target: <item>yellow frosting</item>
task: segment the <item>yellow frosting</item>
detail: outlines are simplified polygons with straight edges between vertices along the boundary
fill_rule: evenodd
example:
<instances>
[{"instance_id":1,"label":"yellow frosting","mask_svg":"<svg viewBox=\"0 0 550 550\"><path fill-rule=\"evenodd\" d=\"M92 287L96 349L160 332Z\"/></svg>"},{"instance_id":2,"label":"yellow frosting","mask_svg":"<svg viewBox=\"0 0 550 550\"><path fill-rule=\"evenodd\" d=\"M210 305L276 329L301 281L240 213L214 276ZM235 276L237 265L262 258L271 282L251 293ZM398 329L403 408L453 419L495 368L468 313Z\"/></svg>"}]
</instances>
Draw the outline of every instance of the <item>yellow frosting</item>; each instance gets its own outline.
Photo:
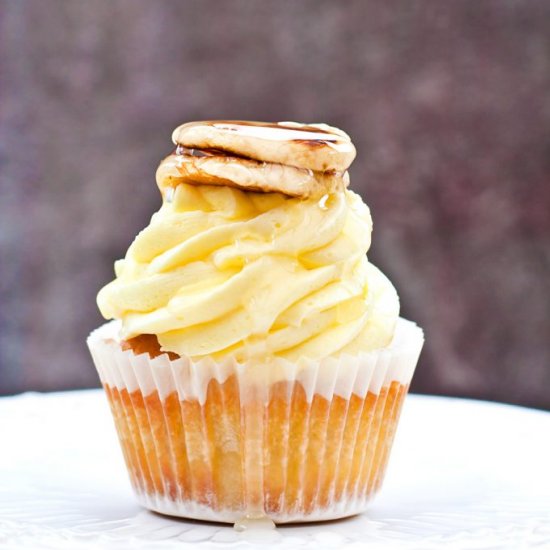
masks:
<instances>
[{"instance_id":1,"label":"yellow frosting","mask_svg":"<svg viewBox=\"0 0 550 550\"><path fill-rule=\"evenodd\" d=\"M156 334L162 349L195 358L233 356L238 360L274 356L295 360L303 356L318 359L343 352L356 353L384 347L390 342L399 313L399 301L394 288L385 276L367 260L372 224L369 210L358 195L348 190L336 192L318 199L292 198L279 193L254 193L227 187L181 184L165 197L162 207L153 215L150 225L138 234L124 258L115 263L116 279L101 290L98 296L98 305L104 317L122 319L122 338L127 339L142 334Z\"/></svg>"}]
</instances>

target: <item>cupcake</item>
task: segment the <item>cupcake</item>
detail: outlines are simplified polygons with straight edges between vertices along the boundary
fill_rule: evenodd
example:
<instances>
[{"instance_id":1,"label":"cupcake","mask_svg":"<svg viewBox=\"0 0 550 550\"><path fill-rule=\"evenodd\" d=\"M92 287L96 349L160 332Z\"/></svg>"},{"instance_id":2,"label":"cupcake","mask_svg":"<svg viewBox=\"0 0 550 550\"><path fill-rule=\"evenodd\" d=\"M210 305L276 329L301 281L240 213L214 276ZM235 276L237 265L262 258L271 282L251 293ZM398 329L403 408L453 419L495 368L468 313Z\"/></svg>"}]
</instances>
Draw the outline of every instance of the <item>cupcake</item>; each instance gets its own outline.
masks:
<instances>
[{"instance_id":1,"label":"cupcake","mask_svg":"<svg viewBox=\"0 0 550 550\"><path fill-rule=\"evenodd\" d=\"M356 153L347 133L324 124L212 121L183 124L172 133L176 150L161 162L156 174L163 204L129 247L124 259L115 262L116 278L98 293L99 309L108 322L90 334L88 344L110 405L130 479L138 501L147 508L168 515L233 523L245 518L266 517L277 523L328 520L361 513L381 486L400 413L423 343L422 329L399 317L399 297L389 280L367 259L372 227L369 209L349 187L348 169Z\"/></svg>"}]
</instances>

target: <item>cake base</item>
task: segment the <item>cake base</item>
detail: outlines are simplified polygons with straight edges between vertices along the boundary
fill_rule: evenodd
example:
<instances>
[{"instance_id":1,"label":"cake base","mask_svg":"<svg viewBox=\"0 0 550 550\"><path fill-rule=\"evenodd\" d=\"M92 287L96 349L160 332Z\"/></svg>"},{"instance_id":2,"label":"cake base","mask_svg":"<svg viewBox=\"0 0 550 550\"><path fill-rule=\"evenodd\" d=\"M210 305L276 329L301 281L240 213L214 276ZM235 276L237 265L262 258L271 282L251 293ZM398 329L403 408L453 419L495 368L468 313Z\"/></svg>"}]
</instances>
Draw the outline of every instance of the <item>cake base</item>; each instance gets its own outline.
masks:
<instances>
[{"instance_id":1,"label":"cake base","mask_svg":"<svg viewBox=\"0 0 550 550\"><path fill-rule=\"evenodd\" d=\"M362 399L354 395L347 400L336 396L330 401L316 394L309 403L304 390L295 382L292 388L280 381L270 389L270 399L266 404L251 403L241 406L235 377L221 384L214 380L210 384L204 405L194 401L180 401L175 393L161 400L156 392L145 397L138 391L130 393L105 386L133 486L143 506L168 515L232 523L247 514L264 513L277 523L330 520L361 513L381 485L407 387L395 381L377 395L369 393ZM259 438L250 433L249 415L260 420Z\"/></svg>"}]
</instances>

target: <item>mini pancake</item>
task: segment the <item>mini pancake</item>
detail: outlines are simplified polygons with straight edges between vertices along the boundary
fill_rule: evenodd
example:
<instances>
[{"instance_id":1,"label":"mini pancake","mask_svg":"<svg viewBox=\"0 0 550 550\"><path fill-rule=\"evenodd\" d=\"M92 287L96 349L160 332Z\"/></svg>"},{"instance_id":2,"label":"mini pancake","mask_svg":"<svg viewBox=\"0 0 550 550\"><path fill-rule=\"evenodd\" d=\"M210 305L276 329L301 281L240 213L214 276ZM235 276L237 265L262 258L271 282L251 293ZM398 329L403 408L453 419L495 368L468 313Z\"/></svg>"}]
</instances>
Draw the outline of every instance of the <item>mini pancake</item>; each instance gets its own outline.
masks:
<instances>
[{"instance_id":1,"label":"mini pancake","mask_svg":"<svg viewBox=\"0 0 550 550\"><path fill-rule=\"evenodd\" d=\"M322 196L327 193L344 190L349 183L349 176L347 172L342 173L333 171L320 172L277 163L264 162L228 155L222 152L185 150L180 147L177 152L165 158L156 171L156 181L162 193L167 189L181 184L229 186L247 191L264 192L280 192L289 196L306 198Z\"/></svg>"},{"instance_id":2,"label":"mini pancake","mask_svg":"<svg viewBox=\"0 0 550 550\"><path fill-rule=\"evenodd\" d=\"M302 124L294 122L280 122L276 123L241 121L227 121L220 120L193 122L181 125L172 133L174 144L193 149L212 149L253 160L285 165L318 172L332 171L337 172L345 172L355 158L356 151L349 136L341 130L324 124Z\"/></svg>"}]
</instances>

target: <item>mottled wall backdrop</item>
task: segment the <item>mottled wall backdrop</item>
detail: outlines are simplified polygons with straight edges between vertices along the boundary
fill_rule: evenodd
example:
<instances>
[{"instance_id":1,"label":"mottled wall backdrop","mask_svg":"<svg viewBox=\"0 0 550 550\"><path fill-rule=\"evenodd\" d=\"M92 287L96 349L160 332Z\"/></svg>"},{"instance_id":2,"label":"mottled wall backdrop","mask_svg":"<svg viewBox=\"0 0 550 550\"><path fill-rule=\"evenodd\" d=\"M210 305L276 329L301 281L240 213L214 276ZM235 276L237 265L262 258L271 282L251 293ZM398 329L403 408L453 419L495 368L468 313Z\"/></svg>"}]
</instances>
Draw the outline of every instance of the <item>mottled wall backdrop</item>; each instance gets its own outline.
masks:
<instances>
[{"instance_id":1,"label":"mottled wall backdrop","mask_svg":"<svg viewBox=\"0 0 550 550\"><path fill-rule=\"evenodd\" d=\"M360 153L352 169L352 185L370 204L375 222L371 258L392 278L401 294L403 313L426 327L427 343L414 383L414 390L490 398L550 408L550 1L335 1L305 0L260 1L15 0L1 2L0 39L0 393L96 386L98 381L84 343L87 333L102 321L95 306L95 292L113 276L112 265L160 203L153 175L160 158L171 150L170 134L175 124L194 119L217 118L325 121L348 130Z\"/></svg>"}]
</instances>

